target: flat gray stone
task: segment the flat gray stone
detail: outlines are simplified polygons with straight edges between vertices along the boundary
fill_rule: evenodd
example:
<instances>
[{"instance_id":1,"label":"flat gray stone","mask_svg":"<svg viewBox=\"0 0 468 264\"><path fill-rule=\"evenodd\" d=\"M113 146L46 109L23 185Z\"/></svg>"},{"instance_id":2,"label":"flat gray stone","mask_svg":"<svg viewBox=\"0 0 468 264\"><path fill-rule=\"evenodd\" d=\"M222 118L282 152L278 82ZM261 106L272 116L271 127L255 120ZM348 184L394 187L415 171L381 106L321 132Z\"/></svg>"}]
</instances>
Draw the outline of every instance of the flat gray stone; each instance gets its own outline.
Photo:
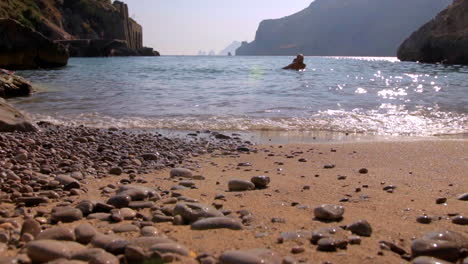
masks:
<instances>
[{"instance_id":1,"label":"flat gray stone","mask_svg":"<svg viewBox=\"0 0 468 264\"><path fill-rule=\"evenodd\" d=\"M113 227L112 230L115 233L123 233L134 232L138 232L140 231L139 227L131 224L123 224L125 225L121 225Z\"/></svg>"},{"instance_id":2,"label":"flat gray stone","mask_svg":"<svg viewBox=\"0 0 468 264\"><path fill-rule=\"evenodd\" d=\"M468 201L468 193L463 193L465 194L461 194L458 198L458 200L464 201Z\"/></svg>"},{"instance_id":3,"label":"flat gray stone","mask_svg":"<svg viewBox=\"0 0 468 264\"><path fill-rule=\"evenodd\" d=\"M196 230L221 229L241 230L243 227L241 222L236 219L235 219L228 217L211 217L213 218L209 218L201 219L191 224L191 229Z\"/></svg>"},{"instance_id":4,"label":"flat gray stone","mask_svg":"<svg viewBox=\"0 0 468 264\"><path fill-rule=\"evenodd\" d=\"M94 248L92 249L86 249L78 252L72 255L72 258L77 260L86 261L87 263L100 264L118 264L120 263L117 257L109 253L102 249Z\"/></svg>"},{"instance_id":5,"label":"flat gray stone","mask_svg":"<svg viewBox=\"0 0 468 264\"><path fill-rule=\"evenodd\" d=\"M219 217L225 216L213 207L207 205L196 203L185 203L181 202L176 204L173 211L174 216L180 215L186 223L191 223L196 221L202 218Z\"/></svg>"},{"instance_id":6,"label":"flat gray stone","mask_svg":"<svg viewBox=\"0 0 468 264\"><path fill-rule=\"evenodd\" d=\"M58 210L52 214L51 220L54 222L59 222L68 223L81 220L83 218L83 214L81 210L74 208L66 208L68 209Z\"/></svg>"},{"instance_id":7,"label":"flat gray stone","mask_svg":"<svg viewBox=\"0 0 468 264\"><path fill-rule=\"evenodd\" d=\"M324 204L314 209L314 214L316 218L320 220L331 221L337 221L342 219L345 210L343 206L337 205Z\"/></svg>"},{"instance_id":8,"label":"flat gray stone","mask_svg":"<svg viewBox=\"0 0 468 264\"><path fill-rule=\"evenodd\" d=\"M75 241L75 235L73 231L67 228L58 226L56 227L52 227L43 231L36 236L36 240L52 240L71 241Z\"/></svg>"},{"instance_id":9,"label":"flat gray stone","mask_svg":"<svg viewBox=\"0 0 468 264\"><path fill-rule=\"evenodd\" d=\"M276 253L270 250L264 249L251 249L253 250L240 251L242 250L228 251L224 252L219 258L220 264L282 264L282 258Z\"/></svg>"},{"instance_id":10,"label":"flat gray stone","mask_svg":"<svg viewBox=\"0 0 468 264\"><path fill-rule=\"evenodd\" d=\"M81 251L85 249L85 247L79 243L66 241L46 240L36 240L30 242L26 244L26 251L29 258L35 263L42 263L51 261L62 258L69 259L75 252Z\"/></svg>"},{"instance_id":11,"label":"flat gray stone","mask_svg":"<svg viewBox=\"0 0 468 264\"><path fill-rule=\"evenodd\" d=\"M360 220L347 226L346 229L350 231L354 234L361 236L370 237L372 233L372 228L370 224L365 220Z\"/></svg>"},{"instance_id":12,"label":"flat gray stone","mask_svg":"<svg viewBox=\"0 0 468 264\"><path fill-rule=\"evenodd\" d=\"M423 256L415 258L412 262L412 264L451 264L453 263L442 260L431 257L430 257Z\"/></svg>"},{"instance_id":13,"label":"flat gray stone","mask_svg":"<svg viewBox=\"0 0 468 264\"><path fill-rule=\"evenodd\" d=\"M161 244L156 244L150 247L149 251L152 252L157 252L161 254L171 253L180 255L184 256L188 256L190 252L189 251L188 249L181 245L176 243L159 243Z\"/></svg>"},{"instance_id":14,"label":"flat gray stone","mask_svg":"<svg viewBox=\"0 0 468 264\"><path fill-rule=\"evenodd\" d=\"M254 190L255 188L255 184L249 181L237 179L230 179L228 183L228 190L231 191L235 192L242 191Z\"/></svg>"},{"instance_id":15,"label":"flat gray stone","mask_svg":"<svg viewBox=\"0 0 468 264\"><path fill-rule=\"evenodd\" d=\"M170 177L173 178L179 177L182 178L192 178L193 176L193 174L191 170L184 168L172 168L170 172Z\"/></svg>"}]
</instances>

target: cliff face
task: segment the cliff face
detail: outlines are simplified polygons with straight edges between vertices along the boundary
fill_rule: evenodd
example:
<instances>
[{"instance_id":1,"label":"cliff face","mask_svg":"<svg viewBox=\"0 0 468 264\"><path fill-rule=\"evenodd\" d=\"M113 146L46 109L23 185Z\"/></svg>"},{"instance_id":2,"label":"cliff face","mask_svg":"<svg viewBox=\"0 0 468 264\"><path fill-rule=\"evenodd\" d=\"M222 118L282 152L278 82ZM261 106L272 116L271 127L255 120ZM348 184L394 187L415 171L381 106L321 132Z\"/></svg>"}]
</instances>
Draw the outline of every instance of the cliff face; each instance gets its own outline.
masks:
<instances>
[{"instance_id":1,"label":"cliff face","mask_svg":"<svg viewBox=\"0 0 468 264\"><path fill-rule=\"evenodd\" d=\"M444 8L450 4L451 0L316 0L307 8L293 15L279 19L267 20L261 22L257 31L255 40L250 43L245 43L236 51L236 55L294 55L301 52L306 55L339 56L395 56L398 46L409 34Z\"/></svg>"},{"instance_id":2,"label":"cliff face","mask_svg":"<svg viewBox=\"0 0 468 264\"><path fill-rule=\"evenodd\" d=\"M415 32L406 40L403 43L398 50L398 59L405 61L417 61L429 63L436 63L440 62L448 64L468 64L468 0L455 0L453 4L439 14L432 20Z\"/></svg>"},{"instance_id":3,"label":"cliff face","mask_svg":"<svg viewBox=\"0 0 468 264\"><path fill-rule=\"evenodd\" d=\"M128 16L128 8L125 3L118 1L111 2L111 0L0 0L0 17L16 19L23 24L36 30L52 40L102 39L111 40L115 39L126 41L129 49L139 49L143 47L142 26Z\"/></svg>"}]
</instances>

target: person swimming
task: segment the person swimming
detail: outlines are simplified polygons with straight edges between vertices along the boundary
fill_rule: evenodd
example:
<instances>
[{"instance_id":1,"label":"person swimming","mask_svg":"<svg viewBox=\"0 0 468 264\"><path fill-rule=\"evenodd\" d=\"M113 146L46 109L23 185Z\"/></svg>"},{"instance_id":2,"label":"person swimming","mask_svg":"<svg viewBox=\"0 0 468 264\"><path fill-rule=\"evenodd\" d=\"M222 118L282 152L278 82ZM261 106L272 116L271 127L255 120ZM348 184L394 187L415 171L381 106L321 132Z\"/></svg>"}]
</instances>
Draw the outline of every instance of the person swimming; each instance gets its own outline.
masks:
<instances>
[{"instance_id":1,"label":"person swimming","mask_svg":"<svg viewBox=\"0 0 468 264\"><path fill-rule=\"evenodd\" d=\"M305 69L307 65L305 64L304 63L304 55L302 54L298 54L291 64L283 68L284 69L289 70L293 70L300 71Z\"/></svg>"}]
</instances>

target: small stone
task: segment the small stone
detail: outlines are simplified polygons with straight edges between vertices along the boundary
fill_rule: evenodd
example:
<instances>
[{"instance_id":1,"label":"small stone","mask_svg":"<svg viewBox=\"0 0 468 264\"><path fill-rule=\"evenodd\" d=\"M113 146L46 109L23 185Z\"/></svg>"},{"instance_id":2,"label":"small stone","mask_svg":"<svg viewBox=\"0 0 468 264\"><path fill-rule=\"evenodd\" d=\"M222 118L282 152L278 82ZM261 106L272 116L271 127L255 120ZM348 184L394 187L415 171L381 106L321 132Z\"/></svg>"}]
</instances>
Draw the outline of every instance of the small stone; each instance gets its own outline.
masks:
<instances>
[{"instance_id":1,"label":"small stone","mask_svg":"<svg viewBox=\"0 0 468 264\"><path fill-rule=\"evenodd\" d=\"M151 226L146 226L142 228L141 228L140 232L141 236L146 237L157 236L159 233L157 229L155 227Z\"/></svg>"},{"instance_id":2,"label":"small stone","mask_svg":"<svg viewBox=\"0 0 468 264\"><path fill-rule=\"evenodd\" d=\"M449 262L442 260L434 258L432 257L422 256L415 258L412 262L412 264L451 264L451 262Z\"/></svg>"},{"instance_id":3,"label":"small stone","mask_svg":"<svg viewBox=\"0 0 468 264\"><path fill-rule=\"evenodd\" d=\"M171 253L180 255L184 256L188 256L190 251L181 245L176 243L160 243L154 245L150 247L150 252L157 252L161 254Z\"/></svg>"},{"instance_id":4,"label":"small stone","mask_svg":"<svg viewBox=\"0 0 468 264\"><path fill-rule=\"evenodd\" d=\"M28 219L24 221L24 222L21 229L21 235L26 234L30 234L34 237L35 237L42 231L41 226L36 220L32 219Z\"/></svg>"},{"instance_id":5,"label":"small stone","mask_svg":"<svg viewBox=\"0 0 468 264\"><path fill-rule=\"evenodd\" d=\"M345 210L343 206L326 204L318 207L314 209L314 214L317 219L327 221L338 221L342 219L343 218L344 210Z\"/></svg>"},{"instance_id":6,"label":"small stone","mask_svg":"<svg viewBox=\"0 0 468 264\"><path fill-rule=\"evenodd\" d=\"M251 190L255 189L255 185L253 183L249 181L236 179L233 179L228 182L228 187L229 191L235 191L233 192L240 191L244 191Z\"/></svg>"},{"instance_id":7,"label":"small stone","mask_svg":"<svg viewBox=\"0 0 468 264\"><path fill-rule=\"evenodd\" d=\"M59 222L68 223L81 220L83 217L82 211L78 209L74 208L69 208L65 209L61 209L54 212L51 219L54 222Z\"/></svg>"},{"instance_id":8,"label":"small stone","mask_svg":"<svg viewBox=\"0 0 468 264\"><path fill-rule=\"evenodd\" d=\"M109 174L119 176L123 173L123 169L119 167L114 167L109 170Z\"/></svg>"},{"instance_id":9,"label":"small stone","mask_svg":"<svg viewBox=\"0 0 468 264\"><path fill-rule=\"evenodd\" d=\"M435 240L424 238L420 239L417 239L412 242L411 248L413 257L424 256L430 256L438 258L449 261L454 262L459 258L459 251L458 247L456 243L451 241Z\"/></svg>"},{"instance_id":10,"label":"small stone","mask_svg":"<svg viewBox=\"0 0 468 264\"><path fill-rule=\"evenodd\" d=\"M360 174L367 174L368 173L368 169L366 168L361 168L359 171Z\"/></svg>"},{"instance_id":11,"label":"small stone","mask_svg":"<svg viewBox=\"0 0 468 264\"><path fill-rule=\"evenodd\" d=\"M452 218L452 222L453 224L462 225L468 225L468 217L463 216L459 215L460 216L456 216Z\"/></svg>"},{"instance_id":12,"label":"small stone","mask_svg":"<svg viewBox=\"0 0 468 264\"><path fill-rule=\"evenodd\" d=\"M463 201L468 201L468 193L465 193L461 195L458 197L458 200Z\"/></svg>"},{"instance_id":13,"label":"small stone","mask_svg":"<svg viewBox=\"0 0 468 264\"><path fill-rule=\"evenodd\" d=\"M264 249L251 249L253 250L242 251L238 250L234 251L227 251L222 254L219 258L220 264L282 264L282 259L277 253L270 250Z\"/></svg>"},{"instance_id":14,"label":"small stone","mask_svg":"<svg viewBox=\"0 0 468 264\"><path fill-rule=\"evenodd\" d=\"M436 204L443 204L447 202L447 198L443 197L438 198L436 200Z\"/></svg>"},{"instance_id":15,"label":"small stone","mask_svg":"<svg viewBox=\"0 0 468 264\"><path fill-rule=\"evenodd\" d=\"M292 254L299 254L305 252L305 248L304 247L296 246L292 248L291 251Z\"/></svg>"},{"instance_id":16,"label":"small stone","mask_svg":"<svg viewBox=\"0 0 468 264\"><path fill-rule=\"evenodd\" d=\"M210 218L200 219L192 224L191 227L194 230L199 230L218 229L222 229L222 228L234 230L240 230L242 229L242 225L238 220L228 217L212 217Z\"/></svg>"},{"instance_id":17,"label":"small stone","mask_svg":"<svg viewBox=\"0 0 468 264\"><path fill-rule=\"evenodd\" d=\"M92 239L96 234L97 233L94 227L87 223L85 223L78 226L74 229L74 232L76 237L76 241L82 244L86 244L90 243Z\"/></svg>"},{"instance_id":18,"label":"small stone","mask_svg":"<svg viewBox=\"0 0 468 264\"><path fill-rule=\"evenodd\" d=\"M114 195L116 196L112 196L107 202L107 204L114 206L116 208L121 208L128 207L130 202L131 202L131 197L127 195Z\"/></svg>"},{"instance_id":19,"label":"small stone","mask_svg":"<svg viewBox=\"0 0 468 264\"><path fill-rule=\"evenodd\" d=\"M72 255L72 258L77 260L86 261L87 263L98 264L119 264L119 262L118 258L102 249L94 248L89 248L91 249L86 249L78 252Z\"/></svg>"},{"instance_id":20,"label":"small stone","mask_svg":"<svg viewBox=\"0 0 468 264\"><path fill-rule=\"evenodd\" d=\"M344 243L346 243L347 246L347 242L334 239L335 238L321 238L317 243L317 249L320 251L330 252L338 250L336 249L338 248L342 248Z\"/></svg>"},{"instance_id":21,"label":"small stone","mask_svg":"<svg viewBox=\"0 0 468 264\"><path fill-rule=\"evenodd\" d=\"M420 216L416 218L416 220L418 223L425 224L430 224L432 222L432 218L426 215L422 215L424 216Z\"/></svg>"},{"instance_id":22,"label":"small stone","mask_svg":"<svg viewBox=\"0 0 468 264\"><path fill-rule=\"evenodd\" d=\"M259 189L263 189L267 188L269 183L270 183L270 177L262 175L260 176L255 176L251 178L251 182L255 185L255 188Z\"/></svg>"},{"instance_id":23,"label":"small stone","mask_svg":"<svg viewBox=\"0 0 468 264\"><path fill-rule=\"evenodd\" d=\"M42 263L51 261L62 258L69 259L75 253L81 251L85 249L85 247L79 243L66 241L44 240L36 240L30 242L26 244L26 251L28 256L32 261L34 263Z\"/></svg>"},{"instance_id":24,"label":"small stone","mask_svg":"<svg viewBox=\"0 0 468 264\"><path fill-rule=\"evenodd\" d=\"M349 244L354 245L360 245L362 240L361 237L357 236L351 236L347 238L349 239L348 240Z\"/></svg>"},{"instance_id":25,"label":"small stone","mask_svg":"<svg viewBox=\"0 0 468 264\"><path fill-rule=\"evenodd\" d=\"M173 178L179 177L182 178L191 178L193 177L193 173L189 169L181 168L172 168L170 172L170 177Z\"/></svg>"},{"instance_id":26,"label":"small stone","mask_svg":"<svg viewBox=\"0 0 468 264\"><path fill-rule=\"evenodd\" d=\"M58 226L56 227L52 227L43 231L37 235L36 240L54 240L71 241L75 241L75 235L73 231L67 228Z\"/></svg>"},{"instance_id":27,"label":"small stone","mask_svg":"<svg viewBox=\"0 0 468 264\"><path fill-rule=\"evenodd\" d=\"M324 169L331 169L335 168L335 165L333 164L326 164L325 166L324 164Z\"/></svg>"},{"instance_id":28,"label":"small stone","mask_svg":"<svg viewBox=\"0 0 468 264\"><path fill-rule=\"evenodd\" d=\"M347 226L346 229L350 231L354 234L361 236L370 237L372 233L372 228L370 224L365 220L360 220L356 222Z\"/></svg>"}]
</instances>

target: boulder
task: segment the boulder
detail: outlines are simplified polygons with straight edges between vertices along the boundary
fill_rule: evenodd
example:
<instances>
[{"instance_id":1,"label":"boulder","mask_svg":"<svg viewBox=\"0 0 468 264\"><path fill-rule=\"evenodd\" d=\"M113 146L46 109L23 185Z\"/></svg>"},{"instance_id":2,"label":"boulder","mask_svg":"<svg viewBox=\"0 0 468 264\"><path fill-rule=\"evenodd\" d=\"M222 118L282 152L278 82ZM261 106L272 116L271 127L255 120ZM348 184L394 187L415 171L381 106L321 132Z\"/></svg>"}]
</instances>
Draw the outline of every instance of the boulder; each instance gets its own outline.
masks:
<instances>
[{"instance_id":1,"label":"boulder","mask_svg":"<svg viewBox=\"0 0 468 264\"><path fill-rule=\"evenodd\" d=\"M52 42L41 34L28 27L24 26L15 20L9 19L0 19L0 68L17 69L25 69L48 68L61 67L67 65L69 56L66 50L62 45Z\"/></svg>"},{"instance_id":2,"label":"boulder","mask_svg":"<svg viewBox=\"0 0 468 264\"><path fill-rule=\"evenodd\" d=\"M415 32L407 39L402 43L398 50L398 58L403 61L416 61L428 63L461 64L468 64L468 31L465 29L468 28L468 1L462 0L456 0L449 7L441 12L432 20L423 26Z\"/></svg>"},{"instance_id":3,"label":"boulder","mask_svg":"<svg viewBox=\"0 0 468 264\"><path fill-rule=\"evenodd\" d=\"M34 132L39 131L37 127L28 117L12 106L5 101L4 99L0 98L0 132L12 132L16 131L23 132Z\"/></svg>"},{"instance_id":4,"label":"boulder","mask_svg":"<svg viewBox=\"0 0 468 264\"><path fill-rule=\"evenodd\" d=\"M0 97L7 98L7 97L28 96L33 92L33 88L30 82L19 76L12 74L4 73L0 70Z\"/></svg>"}]
</instances>

